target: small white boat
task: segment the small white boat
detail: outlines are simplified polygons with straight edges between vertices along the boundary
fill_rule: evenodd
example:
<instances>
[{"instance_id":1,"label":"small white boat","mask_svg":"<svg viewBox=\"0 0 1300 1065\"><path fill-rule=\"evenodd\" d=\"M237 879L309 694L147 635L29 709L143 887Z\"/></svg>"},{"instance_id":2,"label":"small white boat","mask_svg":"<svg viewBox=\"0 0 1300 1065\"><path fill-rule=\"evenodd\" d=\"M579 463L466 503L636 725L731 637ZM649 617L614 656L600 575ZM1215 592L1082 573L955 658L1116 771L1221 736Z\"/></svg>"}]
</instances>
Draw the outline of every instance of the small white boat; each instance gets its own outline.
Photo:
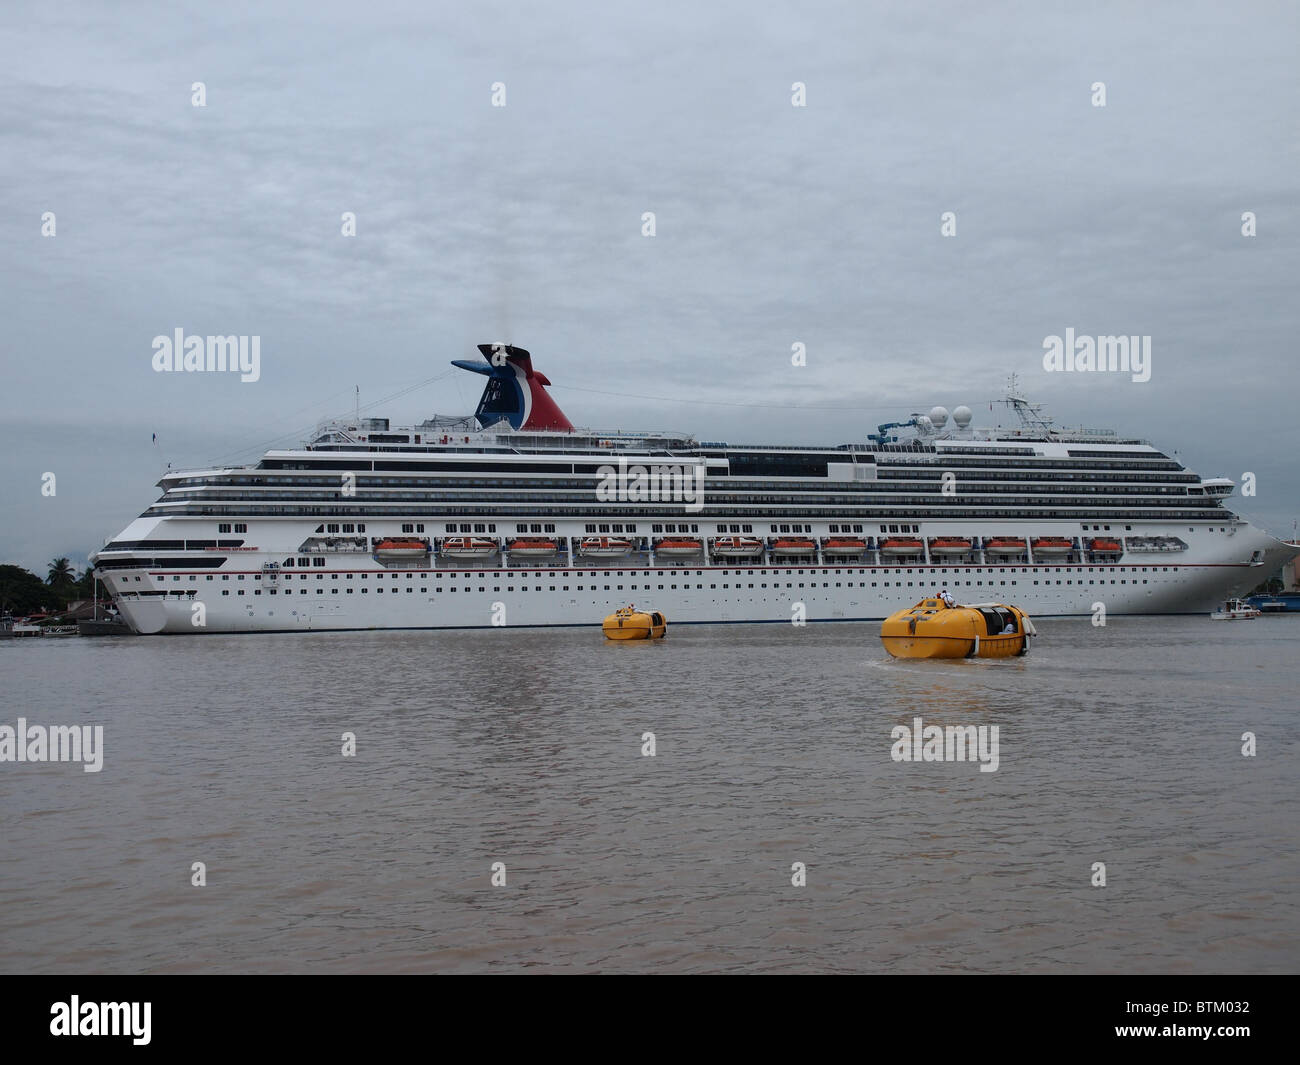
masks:
<instances>
[{"instance_id":1,"label":"small white boat","mask_svg":"<svg viewBox=\"0 0 1300 1065\"><path fill-rule=\"evenodd\" d=\"M1261 611L1238 597L1226 601L1224 605L1210 615L1212 620L1247 620L1261 617Z\"/></svg>"}]
</instances>

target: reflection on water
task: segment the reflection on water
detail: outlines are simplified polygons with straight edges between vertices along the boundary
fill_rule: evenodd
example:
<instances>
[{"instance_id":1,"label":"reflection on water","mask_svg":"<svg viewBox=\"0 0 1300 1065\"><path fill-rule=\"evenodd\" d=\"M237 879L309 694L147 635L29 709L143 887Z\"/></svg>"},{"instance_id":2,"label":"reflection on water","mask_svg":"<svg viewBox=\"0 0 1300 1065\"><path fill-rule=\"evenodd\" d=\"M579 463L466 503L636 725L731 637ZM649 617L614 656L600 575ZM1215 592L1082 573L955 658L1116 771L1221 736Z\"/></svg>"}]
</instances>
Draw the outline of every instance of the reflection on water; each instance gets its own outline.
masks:
<instances>
[{"instance_id":1,"label":"reflection on water","mask_svg":"<svg viewBox=\"0 0 1300 1065\"><path fill-rule=\"evenodd\" d=\"M609 643L590 630L370 633L8 642L0 645L8 701L3 719L105 725L105 770L93 775L69 765L0 764L2 967L22 972L566 970L773 971L1294 971L1297 961L1296 619L1281 617L1225 627L1197 618L1046 621L1033 654L1009 661L892 661L880 648L875 625L671 627L667 641ZM891 728L918 718L935 725L998 725L1001 751L996 774L967 763L891 761ZM1259 756L1241 757L1242 732L1256 732ZM207 887L190 887L192 862L207 863ZM807 863L807 887L791 886L791 863ZM357 757L340 757L343 732L357 735ZM1091 866L1106 863L1107 887L1090 886ZM491 863L505 863L506 886L490 886ZM656 756L642 757L643 733L655 734Z\"/></svg>"}]
</instances>

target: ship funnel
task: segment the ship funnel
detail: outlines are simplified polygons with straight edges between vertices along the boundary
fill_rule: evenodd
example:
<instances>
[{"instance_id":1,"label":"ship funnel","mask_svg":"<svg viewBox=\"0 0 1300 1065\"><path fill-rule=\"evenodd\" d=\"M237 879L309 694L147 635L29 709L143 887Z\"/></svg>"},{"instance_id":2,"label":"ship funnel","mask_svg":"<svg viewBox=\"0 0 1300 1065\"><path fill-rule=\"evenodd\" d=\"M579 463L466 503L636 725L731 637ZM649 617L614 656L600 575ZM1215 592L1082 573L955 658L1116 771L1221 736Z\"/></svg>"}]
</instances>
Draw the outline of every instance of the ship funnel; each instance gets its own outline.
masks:
<instances>
[{"instance_id":1,"label":"ship funnel","mask_svg":"<svg viewBox=\"0 0 1300 1065\"><path fill-rule=\"evenodd\" d=\"M466 360L452 360L452 364L489 377L474 415L484 427L504 419L516 430L572 431L574 427L545 389L551 384L545 375L533 369L530 352L510 344L477 344L488 365Z\"/></svg>"}]
</instances>

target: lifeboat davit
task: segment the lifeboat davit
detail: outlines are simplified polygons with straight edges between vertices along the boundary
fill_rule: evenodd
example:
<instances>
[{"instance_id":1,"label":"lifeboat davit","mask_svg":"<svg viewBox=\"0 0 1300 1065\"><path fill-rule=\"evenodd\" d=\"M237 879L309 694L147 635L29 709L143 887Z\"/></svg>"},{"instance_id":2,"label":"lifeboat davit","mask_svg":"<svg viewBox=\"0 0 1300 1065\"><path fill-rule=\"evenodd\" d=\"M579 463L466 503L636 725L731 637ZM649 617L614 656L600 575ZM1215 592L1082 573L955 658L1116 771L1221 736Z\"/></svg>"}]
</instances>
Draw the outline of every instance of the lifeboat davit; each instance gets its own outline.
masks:
<instances>
[{"instance_id":1,"label":"lifeboat davit","mask_svg":"<svg viewBox=\"0 0 1300 1065\"><path fill-rule=\"evenodd\" d=\"M899 556L906 555L918 555L923 553L924 547L921 539L892 537L883 541L880 546L881 555Z\"/></svg>"},{"instance_id":2,"label":"lifeboat davit","mask_svg":"<svg viewBox=\"0 0 1300 1065\"><path fill-rule=\"evenodd\" d=\"M509 551L512 556L527 557L547 557L557 555L558 547L554 540L540 538L516 539L509 546Z\"/></svg>"},{"instance_id":3,"label":"lifeboat davit","mask_svg":"<svg viewBox=\"0 0 1300 1065\"><path fill-rule=\"evenodd\" d=\"M949 607L940 598L922 600L912 607L893 614L881 624L881 641L888 653L897 658L1004 658L1027 654L1030 640L1037 633L1028 616L1017 607L991 603Z\"/></svg>"},{"instance_id":4,"label":"lifeboat davit","mask_svg":"<svg viewBox=\"0 0 1300 1065\"><path fill-rule=\"evenodd\" d=\"M579 547L579 554L591 557L621 557L631 553L633 546L631 540L615 537L600 536L583 538Z\"/></svg>"},{"instance_id":5,"label":"lifeboat davit","mask_svg":"<svg viewBox=\"0 0 1300 1065\"><path fill-rule=\"evenodd\" d=\"M1099 553L1107 553L1118 554L1122 552L1122 547L1118 540L1105 538L1093 538L1089 543L1089 548L1092 552Z\"/></svg>"},{"instance_id":6,"label":"lifeboat davit","mask_svg":"<svg viewBox=\"0 0 1300 1065\"><path fill-rule=\"evenodd\" d=\"M655 544L654 549L657 554L667 557L680 557L700 554L704 548L701 540L692 538L665 538L660 540Z\"/></svg>"},{"instance_id":7,"label":"lifeboat davit","mask_svg":"<svg viewBox=\"0 0 1300 1065\"><path fill-rule=\"evenodd\" d=\"M656 611L637 611L633 605L619 610L604 619L602 630L607 639L618 640L659 639L666 635L666 620L663 614Z\"/></svg>"},{"instance_id":8,"label":"lifeboat davit","mask_svg":"<svg viewBox=\"0 0 1300 1065\"><path fill-rule=\"evenodd\" d=\"M969 553L972 549L972 541L964 538L949 537L933 538L930 547L931 555L963 555Z\"/></svg>"},{"instance_id":9,"label":"lifeboat davit","mask_svg":"<svg viewBox=\"0 0 1300 1065\"><path fill-rule=\"evenodd\" d=\"M714 538L712 549L714 555L722 557L754 557L762 554L764 548L761 541L753 537L732 536Z\"/></svg>"},{"instance_id":10,"label":"lifeboat davit","mask_svg":"<svg viewBox=\"0 0 1300 1065\"><path fill-rule=\"evenodd\" d=\"M1069 554L1073 549L1073 544L1069 539L1058 537L1043 537L1032 540L1032 547L1036 556L1063 556Z\"/></svg>"},{"instance_id":11,"label":"lifeboat davit","mask_svg":"<svg viewBox=\"0 0 1300 1065\"><path fill-rule=\"evenodd\" d=\"M495 540L484 537L452 537L444 539L441 543L441 554L448 558L480 558L489 557L498 553L499 547Z\"/></svg>"},{"instance_id":12,"label":"lifeboat davit","mask_svg":"<svg viewBox=\"0 0 1300 1065\"><path fill-rule=\"evenodd\" d=\"M1026 550L1025 540L1020 538L996 537L985 542L985 550L988 555L1006 556L1023 554Z\"/></svg>"},{"instance_id":13,"label":"lifeboat davit","mask_svg":"<svg viewBox=\"0 0 1300 1065\"><path fill-rule=\"evenodd\" d=\"M789 556L814 554L816 550L815 543L812 539L792 537L777 539L772 548L773 555L780 556Z\"/></svg>"},{"instance_id":14,"label":"lifeboat davit","mask_svg":"<svg viewBox=\"0 0 1300 1065\"><path fill-rule=\"evenodd\" d=\"M825 540L822 553L826 556L859 556L867 550L867 542L860 538L832 537Z\"/></svg>"},{"instance_id":15,"label":"lifeboat davit","mask_svg":"<svg viewBox=\"0 0 1300 1065\"><path fill-rule=\"evenodd\" d=\"M431 549L428 543L420 539L395 537L380 540L376 545L375 550L376 557L396 559L407 558L422 558L428 555Z\"/></svg>"}]
</instances>

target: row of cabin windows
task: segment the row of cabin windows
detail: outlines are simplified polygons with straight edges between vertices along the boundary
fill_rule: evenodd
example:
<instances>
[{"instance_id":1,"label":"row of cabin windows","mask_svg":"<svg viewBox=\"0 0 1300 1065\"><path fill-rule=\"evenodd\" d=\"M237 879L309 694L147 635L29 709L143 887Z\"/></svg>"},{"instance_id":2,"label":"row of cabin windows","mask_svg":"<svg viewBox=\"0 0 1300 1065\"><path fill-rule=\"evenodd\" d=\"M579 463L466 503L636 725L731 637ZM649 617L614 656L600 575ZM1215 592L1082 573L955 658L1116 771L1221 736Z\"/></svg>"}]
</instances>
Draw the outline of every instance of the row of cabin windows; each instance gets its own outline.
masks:
<instances>
[{"instance_id":1,"label":"row of cabin windows","mask_svg":"<svg viewBox=\"0 0 1300 1065\"><path fill-rule=\"evenodd\" d=\"M447 523L444 529L448 533L496 533L496 523ZM586 533L636 533L636 524L586 524ZM365 523L330 523L316 527L316 532L366 532ZM653 524L652 532L682 533L699 531L698 524ZM771 524L770 529L772 533L812 533L812 526L805 524ZM555 525L550 523L520 523L516 525L516 533L555 532ZM919 533L919 524L881 524L878 529L883 533ZM751 524L731 524L717 526L718 533L749 533L754 530ZM829 526L829 533L864 532L863 524L833 524ZM424 532L424 524L402 524L402 533ZM233 532L247 533L246 523L234 523ZM219 533L231 533L231 523L221 523L218 527ZM1092 524L1091 531L1110 531L1112 526ZM1089 526L1082 523L1081 528L1088 532ZM1132 531L1132 525L1125 525L1125 531Z\"/></svg>"},{"instance_id":2,"label":"row of cabin windows","mask_svg":"<svg viewBox=\"0 0 1300 1065\"><path fill-rule=\"evenodd\" d=\"M1068 585L1072 585L1077 584L1081 586L1085 583L1081 577L1078 581L1067 579L1063 582ZM1090 579L1086 583L1090 585L1107 583L1104 578L1099 580ZM354 580L354 575L350 573L344 575L346 580ZM358 575L360 580L368 580L368 575L363 573ZM959 586L963 583L959 580L948 582L955 586ZM375 574L376 581L382 581L384 574ZM182 580L181 576L177 575L172 577L173 581L178 582ZM338 580L340 575L336 573L330 575L332 580ZM187 579L191 582L197 581L197 576L192 575ZM316 576L318 581L324 579L325 574L317 574ZM1118 583L1123 584L1127 584L1130 582L1126 579L1119 579ZM393 580L397 580L399 575L395 573L389 575ZM859 586L853 582L848 582L846 586L851 587ZM205 575L205 579L209 581L213 580L213 575ZM222 581L229 580L229 575L222 575ZM292 580L292 575L286 575L285 578L288 582ZM239 575L236 579L241 581L245 579L244 575ZM1007 580L996 582L1001 585L1007 585ZM260 575L254 575L254 581L261 580ZM985 582L981 581L974 582L979 586L983 586ZM1052 584L1051 580L1041 581L1044 584ZM891 587L891 582L884 582L885 587ZM1054 583L1058 585L1062 584L1062 580L1058 579ZM1139 583L1135 577L1132 581L1133 585ZM1115 579L1111 579L1109 583L1114 584L1118 582ZM924 586L924 581L919 581L914 583ZM906 582L908 587L913 586L914 582ZM899 581L896 586L903 587L903 582ZM995 582L991 579L988 583L991 587ZM1152 567L1150 571L1153 572L1157 571L1157 567ZM876 582L871 582L871 587L877 587ZM306 580L307 575L303 574L300 579ZM774 582L773 587L780 587L779 583ZM843 586L838 581L834 586L839 587ZM723 588L730 588L730 584L724 584ZM1015 586L1018 582L1013 580L1010 583ZM972 582L968 580L965 583L968 587ZM577 590L581 591L585 589L580 585ZM1041 583L1036 579L1033 583L1037 585ZM514 591L513 586L506 589L509 591ZM1149 582L1145 579L1140 582L1144 584ZM867 586L864 581L860 586L865 587ZM646 584L645 588L649 590L651 586ZM618 589L622 590L623 586L619 584ZM636 590L637 586L633 585L631 589ZM1143 567L1142 572L1147 572L1147 569ZM767 584L763 582L762 587L767 587ZM662 589L664 585L658 585L658 588ZM568 591L568 586L564 586L564 590ZM839 575L840 571L838 569L835 575ZM1167 572L1169 567L1162 568ZM1027 573L1027 570L1021 570L1022 573ZM678 585L672 585L671 588L676 588ZM716 588L716 585L710 585L711 588ZM595 590L596 586L593 585L591 589ZM801 582L798 586L802 587L804 586ZM825 587L829 587L829 584L824 584ZM133 578L138 581L140 577ZM555 590L553 585L550 590ZM440 575L441 578L448 575ZM793 585L787 584L787 588ZM703 587L701 584L696 587ZM798 571L802 575L803 571ZM620 571L619 576L623 575ZM410 573L407 578L410 579ZM1011 572L1015 572L1014 568ZM1058 568L1057 572L1061 572ZM522 590L527 590L526 587ZM737 585L738 588L742 586ZM1002 572L1006 572L1004 569ZM499 591L500 589L494 589Z\"/></svg>"},{"instance_id":3,"label":"row of cabin windows","mask_svg":"<svg viewBox=\"0 0 1300 1065\"><path fill-rule=\"evenodd\" d=\"M480 533L496 531L495 523L449 523L444 527L447 533ZM365 532L365 523L328 523L317 527L316 532L342 533ZM586 524L586 533L637 532L635 524L604 524ZM518 523L516 533L555 532L555 525L548 523ZM771 524L770 529L773 533L812 532L811 526L806 524ZM882 524L879 528L881 533L919 533L919 525ZM698 532L698 525L655 525L651 526L653 532ZM829 533L864 532L863 524L833 524L829 526ZM718 525L717 532L747 533L753 531L751 524ZM403 523L402 533L421 533L425 531L424 523ZM232 533L232 523L218 523L218 533ZM233 533L247 533L247 523L233 523ZM1092 524L1091 531L1110 531L1112 526ZM1125 531L1132 531L1132 525L1125 525ZM1081 528L1087 532L1090 526L1082 524Z\"/></svg>"},{"instance_id":4,"label":"row of cabin windows","mask_svg":"<svg viewBox=\"0 0 1300 1065\"><path fill-rule=\"evenodd\" d=\"M1106 525L1100 526L1095 524L1091 526L1092 531L1110 531L1111 525ZM1081 527L1086 532L1089 528L1088 524L1082 524ZM1125 525L1125 531L1132 531L1132 525ZM1226 527L1221 527L1217 530L1222 533L1227 531ZM1189 527L1189 532L1196 532L1195 528ZM1209 527L1206 531L1213 532L1213 527Z\"/></svg>"},{"instance_id":5,"label":"row of cabin windows","mask_svg":"<svg viewBox=\"0 0 1300 1065\"><path fill-rule=\"evenodd\" d=\"M649 591L655 588L665 591L665 585L661 584L654 586L648 584L643 586L631 585L628 590L634 591L641 590ZM834 587L867 587L867 582L835 582ZM589 586L576 586L576 591L581 592L588 590L595 592L602 590L602 586L593 585ZM922 581L908 581L905 586L910 588L916 586L925 587L926 583ZM818 586L816 582L797 582L797 588L814 587ZM904 587L904 582L882 582L884 587ZM986 586L984 581L966 581L964 586ZM623 585L618 585L611 589L611 585L604 585L603 590L625 590ZM745 587L749 589L755 588L754 582L746 585L737 584L735 588L739 590ZM962 587L962 581L947 582L953 587ZM512 593L516 591L516 586L507 586L504 591ZM784 586L788 589L796 587L796 582L787 582ZM491 592L499 594L502 590L501 586L494 586ZM267 589L269 595L279 595L278 589ZM759 588L766 590L769 586L768 582L760 582ZM530 590L527 586L519 586L518 591L526 593ZM377 594L383 594L384 590L383 586L377 586L375 590ZM325 588L316 588L316 595L324 595ZM780 582L772 582L771 587L778 590L781 586ZM413 586L404 589L407 594L413 594L415 590ZM418 590L422 593L428 593L428 586L421 586ZM487 590L486 586L478 586L478 592L484 594ZM354 589L345 587L344 594L354 594ZM670 590L677 590L679 586L675 583L668 586ZM534 586L532 590L538 592L543 591L542 586ZM330 588L331 594L339 594L339 588ZM360 594L368 594L369 588L360 588ZM696 583L695 588L703 591L704 584ZM247 593L242 589L235 592L238 597ZM570 592L570 586L562 586L559 590ZM821 587L827 588L831 586L830 582L822 582ZM435 593L443 593L443 587L435 587ZM939 582L930 582L929 587L939 587ZM557 592L557 586L549 586L548 591ZM254 596L263 594L262 589L253 591ZM449 588L450 593L455 593L459 590L454 586ZM998 581L998 586L1006 586L1008 581ZM283 594L292 595L292 589L285 589ZM710 583L709 588L714 591L719 586ZM222 590L222 596L230 595L230 590ZM732 586L724 583L723 590L730 590ZM1106 584L1103 580L1098 582L1088 581L1089 586L1095 583ZM307 594L308 589L301 588L299 594ZM391 593L396 594L402 589L392 588ZM688 591L691 586L685 583L682 588ZM870 582L870 587L878 587L877 582ZM991 580L986 583L991 587L996 583ZM467 593L473 590L467 587L462 590ZM1119 584L1128 584L1126 580L1119 580ZM1076 582L1067 580L1066 585L1073 584ZM1018 583L1013 580L1009 583L1014 586ZM1056 584L1061 585L1061 581L1057 579ZM1109 583L1116 584L1113 578ZM1149 583L1143 579L1142 584ZM1036 586L1040 581L1034 581ZM1041 583L1051 584L1051 581ZM1084 583L1079 581L1079 586Z\"/></svg>"}]
</instances>

